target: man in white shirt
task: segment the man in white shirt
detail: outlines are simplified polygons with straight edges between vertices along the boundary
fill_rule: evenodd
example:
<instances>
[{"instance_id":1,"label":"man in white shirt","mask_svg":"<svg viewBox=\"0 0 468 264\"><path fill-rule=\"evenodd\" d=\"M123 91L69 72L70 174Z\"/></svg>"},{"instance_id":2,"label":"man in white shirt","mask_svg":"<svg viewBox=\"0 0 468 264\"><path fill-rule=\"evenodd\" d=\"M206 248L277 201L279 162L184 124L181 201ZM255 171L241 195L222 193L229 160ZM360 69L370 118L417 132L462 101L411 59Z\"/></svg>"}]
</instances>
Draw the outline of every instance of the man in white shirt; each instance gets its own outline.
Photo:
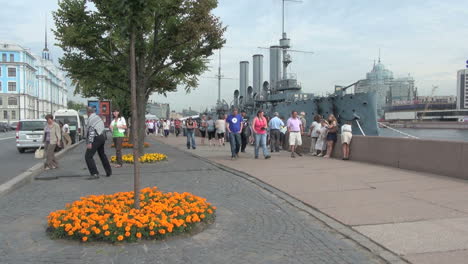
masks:
<instances>
[{"instance_id":1,"label":"man in white shirt","mask_svg":"<svg viewBox=\"0 0 468 264\"><path fill-rule=\"evenodd\" d=\"M301 146L302 144L302 135L304 130L302 126L302 123L298 115L297 111L292 111L292 115L291 116L288 120L287 122L287 126L289 134L289 142L291 153L291 157L295 159L295 151L299 156L303 155L298 151L297 147Z\"/></svg>"}]
</instances>

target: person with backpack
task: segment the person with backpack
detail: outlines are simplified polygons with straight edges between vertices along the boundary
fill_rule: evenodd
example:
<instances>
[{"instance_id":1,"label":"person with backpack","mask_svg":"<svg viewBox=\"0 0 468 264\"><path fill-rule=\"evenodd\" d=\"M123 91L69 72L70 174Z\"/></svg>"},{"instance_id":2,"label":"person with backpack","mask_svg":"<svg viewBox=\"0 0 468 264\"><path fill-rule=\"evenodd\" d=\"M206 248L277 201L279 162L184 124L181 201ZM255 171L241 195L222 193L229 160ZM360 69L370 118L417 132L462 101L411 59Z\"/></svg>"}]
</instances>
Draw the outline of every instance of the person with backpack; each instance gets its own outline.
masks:
<instances>
[{"instance_id":1,"label":"person with backpack","mask_svg":"<svg viewBox=\"0 0 468 264\"><path fill-rule=\"evenodd\" d=\"M251 129L249 125L249 119L245 110L242 110L241 113L242 119L242 123L241 142L241 152L244 153L247 145L248 144L251 133Z\"/></svg>"},{"instance_id":2,"label":"person with backpack","mask_svg":"<svg viewBox=\"0 0 468 264\"><path fill-rule=\"evenodd\" d=\"M212 118L211 116L208 117L207 126L208 138L209 142L209 146L212 146L212 142L214 146L216 144L211 141L215 140L216 134L215 122Z\"/></svg>"},{"instance_id":3,"label":"person with backpack","mask_svg":"<svg viewBox=\"0 0 468 264\"><path fill-rule=\"evenodd\" d=\"M204 114L201 118L199 126L199 130L201 135L201 145L205 145L205 141L207 126L206 116Z\"/></svg>"}]
</instances>

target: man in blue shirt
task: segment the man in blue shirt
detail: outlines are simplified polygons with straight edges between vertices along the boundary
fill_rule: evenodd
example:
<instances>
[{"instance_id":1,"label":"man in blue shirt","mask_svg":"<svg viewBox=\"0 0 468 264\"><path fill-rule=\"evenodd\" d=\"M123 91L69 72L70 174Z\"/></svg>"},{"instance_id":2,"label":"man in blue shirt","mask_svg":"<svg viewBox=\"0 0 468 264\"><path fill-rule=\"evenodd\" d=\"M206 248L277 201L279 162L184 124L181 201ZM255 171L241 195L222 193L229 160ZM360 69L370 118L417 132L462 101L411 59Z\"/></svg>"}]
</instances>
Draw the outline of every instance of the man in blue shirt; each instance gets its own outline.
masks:
<instances>
[{"instance_id":1,"label":"man in blue shirt","mask_svg":"<svg viewBox=\"0 0 468 264\"><path fill-rule=\"evenodd\" d=\"M270 130L271 144L270 149L271 147L271 152L275 152L273 151L279 152L280 139L281 135L280 129L284 126L284 122L278 117L278 112L274 112L274 117L270 120L269 125Z\"/></svg>"},{"instance_id":2,"label":"man in blue shirt","mask_svg":"<svg viewBox=\"0 0 468 264\"><path fill-rule=\"evenodd\" d=\"M242 121L242 116L238 113L238 109L234 108L231 115L228 116L226 120L226 128L229 133L229 138L231 149L231 159L233 160L237 158L240 150L241 144L241 134L243 126Z\"/></svg>"}]
</instances>

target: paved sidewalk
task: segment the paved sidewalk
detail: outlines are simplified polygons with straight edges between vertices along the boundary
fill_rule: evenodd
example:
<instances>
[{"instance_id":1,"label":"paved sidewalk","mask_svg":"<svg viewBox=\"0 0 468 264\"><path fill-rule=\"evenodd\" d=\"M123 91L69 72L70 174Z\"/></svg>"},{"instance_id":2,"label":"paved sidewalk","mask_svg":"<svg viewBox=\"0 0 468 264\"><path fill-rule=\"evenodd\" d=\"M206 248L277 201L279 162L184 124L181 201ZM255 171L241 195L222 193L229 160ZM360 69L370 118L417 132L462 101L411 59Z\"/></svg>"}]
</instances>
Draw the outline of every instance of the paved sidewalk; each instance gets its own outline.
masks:
<instances>
[{"instance_id":1,"label":"paved sidewalk","mask_svg":"<svg viewBox=\"0 0 468 264\"><path fill-rule=\"evenodd\" d=\"M246 153L241 153L238 160L230 161L229 143L224 147L197 146L197 150L189 150L194 154L239 171L244 172L300 200L361 233L413 263L430 264L451 263L449 264L467 263L468 251L468 181L441 176L355 162L307 156L291 159L289 152L273 153L271 160L253 159L253 148L249 146ZM184 138L170 137L157 140L187 151Z\"/></svg>"},{"instance_id":2,"label":"paved sidewalk","mask_svg":"<svg viewBox=\"0 0 468 264\"><path fill-rule=\"evenodd\" d=\"M219 168L172 147L148 140L153 145L146 151L166 153L170 159L166 162L142 165L142 186L157 186L164 191L190 192L206 198L218 207L217 218L214 224L202 232L191 237L169 239L165 241L146 241L130 244L125 243L113 245L101 243L84 244L76 241L52 240L45 235L46 217L50 211L63 208L65 203L74 201L85 195L133 190L132 165L126 165L120 169L115 169L111 178L103 177L95 182L83 179L87 174L83 158L84 144L72 150L60 161L62 169L44 172L40 177L54 180L36 180L0 198L0 263L123 263L256 263L382 263L378 258L362 247L325 226L321 222L275 195L243 178ZM107 154L114 152L108 149Z\"/></svg>"}]
</instances>

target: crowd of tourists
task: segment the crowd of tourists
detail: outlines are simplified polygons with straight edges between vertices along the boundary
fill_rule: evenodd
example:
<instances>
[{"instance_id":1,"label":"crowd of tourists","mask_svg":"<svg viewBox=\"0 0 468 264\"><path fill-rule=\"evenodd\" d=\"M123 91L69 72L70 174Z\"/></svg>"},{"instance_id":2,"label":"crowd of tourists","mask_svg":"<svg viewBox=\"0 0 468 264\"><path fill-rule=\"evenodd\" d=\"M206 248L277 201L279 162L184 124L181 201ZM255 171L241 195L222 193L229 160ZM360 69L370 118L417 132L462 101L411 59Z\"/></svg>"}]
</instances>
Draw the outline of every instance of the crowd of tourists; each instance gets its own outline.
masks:
<instances>
[{"instance_id":1,"label":"crowd of tourists","mask_svg":"<svg viewBox=\"0 0 468 264\"><path fill-rule=\"evenodd\" d=\"M146 134L149 135L158 135L162 137L168 137L171 133L176 135L177 137L181 134L182 126L182 121L179 119L174 119L170 118L172 119L158 119L160 120L152 119L146 120Z\"/></svg>"},{"instance_id":2,"label":"crowd of tourists","mask_svg":"<svg viewBox=\"0 0 468 264\"><path fill-rule=\"evenodd\" d=\"M246 148L249 144L254 146L254 158L258 160L260 149L262 149L264 159L271 159L271 152L289 151L292 158L303 155L304 150L302 145L303 137L311 137L310 153L314 156L327 158L331 157L338 138L339 127L337 120L332 113L325 118L320 115L314 115L312 124L308 127L304 112L293 111L287 120L276 112L270 117L265 115L264 111L259 110L254 118L251 121L245 111L239 112L236 107L229 115L219 115L215 121L212 116L203 115L197 120L190 117L182 122L183 131L187 138L187 149L196 149L196 135L200 136L200 145L219 146L225 145L225 141L230 142L231 155L231 159L236 160L239 156L239 152L246 152ZM349 160L349 147L352 137L352 130L351 123L346 123L341 126L341 137L343 160Z\"/></svg>"},{"instance_id":3,"label":"crowd of tourists","mask_svg":"<svg viewBox=\"0 0 468 264\"><path fill-rule=\"evenodd\" d=\"M302 139L306 136L311 137L310 153L314 156L328 158L332 156L333 150L337 141L339 128L337 120L332 113L325 118L320 115L314 115L312 124L307 128L307 123L304 112L292 111L290 117L286 120L276 112L270 117L266 115L261 109L251 121L245 111L240 112L235 107L229 115L222 114L215 119L211 116L204 115L197 120L189 116L186 120L174 119L146 120L146 133L163 137L168 137L171 132L177 137L182 133L187 137L187 149L197 149L196 136L201 136L200 145L219 146L224 146L226 141L230 143L231 159L236 160L239 156L239 152L246 152L247 145L254 145L254 158L258 160L261 147L264 159L271 159L271 152L289 151L292 158L303 155ZM87 108L88 117L85 160L90 174L89 179L99 179L99 173L93 158L97 151L107 176L112 176L112 169L105 153L105 143L107 139L103 120L95 113L93 108ZM47 122L44 130L45 158L44 169L54 169L59 167L54 153L58 148L63 148L72 143L69 134L70 130L67 120L63 123L56 123L52 115L46 115ZM116 153L116 160L115 169L123 166L122 155L122 145L127 129L125 118L120 115L119 110L114 108L112 120L109 127ZM350 122L341 125L342 160L349 160L350 146L352 135L352 128Z\"/></svg>"}]
</instances>

